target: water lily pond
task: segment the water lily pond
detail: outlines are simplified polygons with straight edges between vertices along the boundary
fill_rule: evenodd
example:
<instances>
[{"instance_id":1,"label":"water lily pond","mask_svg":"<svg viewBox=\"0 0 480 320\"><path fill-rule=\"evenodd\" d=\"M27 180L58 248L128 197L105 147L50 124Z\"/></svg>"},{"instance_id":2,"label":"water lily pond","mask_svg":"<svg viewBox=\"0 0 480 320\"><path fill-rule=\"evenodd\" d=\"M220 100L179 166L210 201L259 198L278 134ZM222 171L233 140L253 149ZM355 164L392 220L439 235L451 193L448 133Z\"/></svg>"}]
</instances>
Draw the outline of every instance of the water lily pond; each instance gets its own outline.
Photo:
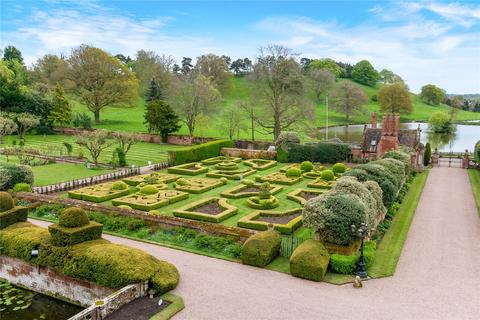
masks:
<instances>
[{"instance_id":1,"label":"water lily pond","mask_svg":"<svg viewBox=\"0 0 480 320\"><path fill-rule=\"evenodd\" d=\"M446 152L462 152L466 149L472 151L476 142L480 139L480 126L476 125L456 125L456 130L453 134L435 133L431 133L429 132L427 123L415 123L400 123L400 129L415 129L419 126L422 131L421 136L422 143L430 142L432 149L438 148L439 151ZM363 133L364 125L350 125L348 126L342 126L330 127L328 130L328 137L330 138L337 137L346 142L361 142ZM319 132L318 138L322 139L326 137L326 129L322 128Z\"/></svg>"},{"instance_id":2,"label":"water lily pond","mask_svg":"<svg viewBox=\"0 0 480 320\"><path fill-rule=\"evenodd\" d=\"M55 320L64 320L69 318L82 310L82 308L50 297L14 286L7 282L0 280L0 320L38 320L42 319Z\"/></svg>"}]
</instances>

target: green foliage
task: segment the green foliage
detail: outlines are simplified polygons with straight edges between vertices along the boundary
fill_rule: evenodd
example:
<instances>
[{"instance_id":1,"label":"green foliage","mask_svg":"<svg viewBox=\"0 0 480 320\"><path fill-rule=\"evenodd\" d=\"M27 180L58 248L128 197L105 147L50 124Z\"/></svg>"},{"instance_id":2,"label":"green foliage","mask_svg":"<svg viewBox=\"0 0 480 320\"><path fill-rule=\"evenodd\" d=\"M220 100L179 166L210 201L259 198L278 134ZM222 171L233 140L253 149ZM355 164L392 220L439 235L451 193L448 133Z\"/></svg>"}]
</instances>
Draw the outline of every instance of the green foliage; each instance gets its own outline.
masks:
<instances>
[{"instance_id":1,"label":"green foliage","mask_svg":"<svg viewBox=\"0 0 480 320\"><path fill-rule=\"evenodd\" d=\"M52 239L52 243L56 246L69 246L84 242L93 240L100 239L102 235L102 225L92 221L91 221L84 225L76 227L65 227L55 224L49 225L48 229L51 235ZM62 216L61 214L59 222L61 222Z\"/></svg>"},{"instance_id":2,"label":"green foliage","mask_svg":"<svg viewBox=\"0 0 480 320\"><path fill-rule=\"evenodd\" d=\"M308 69L310 70L315 69L319 70L323 69L327 69L331 71L335 76L337 78L339 78L342 72L342 68L333 60L329 58L326 58L322 59L316 59L311 61L308 65Z\"/></svg>"},{"instance_id":3,"label":"green foliage","mask_svg":"<svg viewBox=\"0 0 480 320\"><path fill-rule=\"evenodd\" d=\"M119 147L116 147L114 151L114 158L118 159L117 160L117 164L122 167L124 167L127 165L126 156L126 155L123 149Z\"/></svg>"},{"instance_id":4,"label":"green foliage","mask_svg":"<svg viewBox=\"0 0 480 320\"><path fill-rule=\"evenodd\" d=\"M321 173L320 178L325 181L333 181L335 178L334 172L332 170L326 169L328 170L323 170Z\"/></svg>"},{"instance_id":5,"label":"green foliage","mask_svg":"<svg viewBox=\"0 0 480 320\"><path fill-rule=\"evenodd\" d=\"M65 148L67 152L68 156L71 156L73 151L73 147L71 143L64 141L62 143Z\"/></svg>"},{"instance_id":6,"label":"green foliage","mask_svg":"<svg viewBox=\"0 0 480 320\"><path fill-rule=\"evenodd\" d=\"M287 163L289 158L287 151L286 151L281 147L279 147L275 150L277 151L276 160L281 163Z\"/></svg>"},{"instance_id":7,"label":"green foliage","mask_svg":"<svg viewBox=\"0 0 480 320\"><path fill-rule=\"evenodd\" d=\"M445 112L434 112L428 120L429 130L436 133L449 133L453 131L454 131L454 125L450 116Z\"/></svg>"},{"instance_id":8,"label":"green foliage","mask_svg":"<svg viewBox=\"0 0 480 320\"><path fill-rule=\"evenodd\" d=\"M288 154L288 162L294 162L298 163L304 161L334 163L347 160L348 155L351 153L350 145L341 143L324 143L320 142L322 143L308 144L309 145L292 144L289 149ZM277 153L277 160L280 162L283 162L279 160Z\"/></svg>"},{"instance_id":9,"label":"green foliage","mask_svg":"<svg viewBox=\"0 0 480 320\"><path fill-rule=\"evenodd\" d=\"M310 161L303 161L300 166L301 171L305 172L309 172L313 170L314 168L313 163Z\"/></svg>"},{"instance_id":10,"label":"green foliage","mask_svg":"<svg viewBox=\"0 0 480 320\"><path fill-rule=\"evenodd\" d=\"M174 165L178 165L186 163L200 161L209 158L215 157L219 155L221 148L234 147L234 142L230 140L218 140L190 147L179 149L172 151L168 151L170 160Z\"/></svg>"},{"instance_id":11,"label":"green foliage","mask_svg":"<svg viewBox=\"0 0 480 320\"><path fill-rule=\"evenodd\" d=\"M143 187L140 190L141 193L149 195L158 193L159 191L155 186L151 185L147 185Z\"/></svg>"},{"instance_id":12,"label":"green foliage","mask_svg":"<svg viewBox=\"0 0 480 320\"><path fill-rule=\"evenodd\" d=\"M332 169L335 175L341 174L343 173L347 170L347 166L345 164L341 163L337 163L332 166Z\"/></svg>"},{"instance_id":13,"label":"green foliage","mask_svg":"<svg viewBox=\"0 0 480 320\"><path fill-rule=\"evenodd\" d=\"M293 276L315 281L319 281L323 280L329 264L330 259L330 255L321 242L310 239L304 242L298 247L295 250L290 258L290 271Z\"/></svg>"},{"instance_id":14,"label":"green foliage","mask_svg":"<svg viewBox=\"0 0 480 320\"><path fill-rule=\"evenodd\" d=\"M430 162L431 158L432 151L431 150L431 146L429 142L427 142L425 146L424 156L423 158L424 166L428 166Z\"/></svg>"},{"instance_id":15,"label":"green foliage","mask_svg":"<svg viewBox=\"0 0 480 320\"><path fill-rule=\"evenodd\" d=\"M92 127L92 123L91 119L85 112L79 113L78 112L74 114L72 122L73 126L77 128L87 129L91 129Z\"/></svg>"},{"instance_id":16,"label":"green foliage","mask_svg":"<svg viewBox=\"0 0 480 320\"><path fill-rule=\"evenodd\" d=\"M145 93L145 101L148 103L154 101L160 101L165 100L166 97L164 95L157 80L154 77L150 79L148 88L147 89Z\"/></svg>"},{"instance_id":17,"label":"green foliage","mask_svg":"<svg viewBox=\"0 0 480 320\"><path fill-rule=\"evenodd\" d=\"M267 231L263 232L260 232L252 236L246 241L242 247L241 252L241 257L242 263L254 266L263 267L267 265L279 254L281 242L281 238L279 233L275 231Z\"/></svg>"},{"instance_id":18,"label":"green foliage","mask_svg":"<svg viewBox=\"0 0 480 320\"><path fill-rule=\"evenodd\" d=\"M393 175L393 174L386 170L380 165L376 165L372 162L367 164L359 165L357 169L362 169L367 172L368 176L367 180L372 180L378 183L383 193L383 200L384 206L388 208L393 202L398 192L400 183Z\"/></svg>"},{"instance_id":19,"label":"green foliage","mask_svg":"<svg viewBox=\"0 0 480 320\"><path fill-rule=\"evenodd\" d=\"M413 109L413 102L412 97L406 85L402 82L398 82L393 84L383 86L378 92L378 101L380 105L380 111L384 113L411 113Z\"/></svg>"},{"instance_id":20,"label":"green foliage","mask_svg":"<svg viewBox=\"0 0 480 320\"><path fill-rule=\"evenodd\" d=\"M13 189L14 192L32 192L32 189L30 185L22 182L23 183L19 183L15 184L14 188Z\"/></svg>"},{"instance_id":21,"label":"green foliage","mask_svg":"<svg viewBox=\"0 0 480 320\"><path fill-rule=\"evenodd\" d=\"M89 219L87 213L81 208L73 207L69 207L71 208L64 209L60 214L59 220L58 224L62 227L70 228L79 227L86 225L89 223Z\"/></svg>"},{"instance_id":22,"label":"green foliage","mask_svg":"<svg viewBox=\"0 0 480 320\"><path fill-rule=\"evenodd\" d=\"M354 255L348 255L332 254L330 257L330 267L331 271L336 273L343 274L354 274L357 269L360 254L359 252ZM369 241L364 244L364 256L367 269L372 265L375 259L376 249L376 242L372 241Z\"/></svg>"},{"instance_id":23,"label":"green foliage","mask_svg":"<svg viewBox=\"0 0 480 320\"><path fill-rule=\"evenodd\" d=\"M285 175L288 177L300 177L302 173L300 169L294 168L290 168L286 171Z\"/></svg>"},{"instance_id":24,"label":"green foliage","mask_svg":"<svg viewBox=\"0 0 480 320\"><path fill-rule=\"evenodd\" d=\"M366 60L362 60L356 64L353 68L352 73L352 79L357 82L372 87L376 85L380 77L379 74L370 63L370 62Z\"/></svg>"},{"instance_id":25,"label":"green foliage","mask_svg":"<svg viewBox=\"0 0 480 320\"><path fill-rule=\"evenodd\" d=\"M441 103L444 99L446 94L444 90L432 84L427 84L421 88L421 91L420 96L421 100L431 105L437 105Z\"/></svg>"},{"instance_id":26,"label":"green foliage","mask_svg":"<svg viewBox=\"0 0 480 320\"><path fill-rule=\"evenodd\" d=\"M146 103L146 110L144 116L144 124L147 125L148 131L150 133L159 133L164 141L165 143L168 135L179 130L182 127L179 123L179 118L171 107L166 102L158 100L154 100Z\"/></svg>"},{"instance_id":27,"label":"green foliage","mask_svg":"<svg viewBox=\"0 0 480 320\"><path fill-rule=\"evenodd\" d=\"M14 206L14 202L12 197L9 193L5 192L0 192L0 212L3 212L12 209Z\"/></svg>"},{"instance_id":28,"label":"green foliage","mask_svg":"<svg viewBox=\"0 0 480 320\"><path fill-rule=\"evenodd\" d=\"M34 176L32 170L29 166L5 163L1 163L0 166L0 190L5 190L13 188L17 183L26 183L32 185L34 181Z\"/></svg>"},{"instance_id":29,"label":"green foliage","mask_svg":"<svg viewBox=\"0 0 480 320\"><path fill-rule=\"evenodd\" d=\"M63 88L57 83L52 98L52 109L48 115L48 119L52 124L63 125L69 125L72 119L72 109L70 104L67 98L65 97Z\"/></svg>"},{"instance_id":30,"label":"green foliage","mask_svg":"<svg viewBox=\"0 0 480 320\"><path fill-rule=\"evenodd\" d=\"M400 151L392 150L393 151L389 151L384 154L383 158L391 158L399 160L403 162L405 167L405 173L408 177L409 176L411 172L411 159L410 155L404 152Z\"/></svg>"},{"instance_id":31,"label":"green foliage","mask_svg":"<svg viewBox=\"0 0 480 320\"><path fill-rule=\"evenodd\" d=\"M128 189L128 185L125 182L121 181L117 181L113 183L111 189L114 190L124 190Z\"/></svg>"},{"instance_id":32,"label":"green foliage","mask_svg":"<svg viewBox=\"0 0 480 320\"><path fill-rule=\"evenodd\" d=\"M288 151L291 144L299 144L300 142L300 138L297 132L291 131L284 131L279 135L274 144L278 147L276 148L281 148L285 150L286 151Z\"/></svg>"},{"instance_id":33,"label":"green foliage","mask_svg":"<svg viewBox=\"0 0 480 320\"><path fill-rule=\"evenodd\" d=\"M480 140L475 144L474 151L474 158L479 164L480 162Z\"/></svg>"}]
</instances>

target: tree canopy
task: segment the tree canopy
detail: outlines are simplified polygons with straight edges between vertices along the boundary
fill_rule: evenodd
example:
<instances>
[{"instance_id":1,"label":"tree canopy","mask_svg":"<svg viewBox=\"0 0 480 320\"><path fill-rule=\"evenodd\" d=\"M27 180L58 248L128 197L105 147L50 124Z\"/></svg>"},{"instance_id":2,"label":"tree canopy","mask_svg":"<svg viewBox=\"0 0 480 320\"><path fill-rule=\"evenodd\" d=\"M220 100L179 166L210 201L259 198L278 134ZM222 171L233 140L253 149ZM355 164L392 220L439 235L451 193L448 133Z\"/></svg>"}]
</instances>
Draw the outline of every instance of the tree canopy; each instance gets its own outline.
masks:
<instances>
[{"instance_id":1,"label":"tree canopy","mask_svg":"<svg viewBox=\"0 0 480 320\"><path fill-rule=\"evenodd\" d=\"M406 86L402 82L398 82L393 84L383 86L378 92L378 101L380 105L380 110L384 113L411 113L413 109L413 104L411 95Z\"/></svg>"},{"instance_id":2,"label":"tree canopy","mask_svg":"<svg viewBox=\"0 0 480 320\"><path fill-rule=\"evenodd\" d=\"M361 88L357 85L348 81L343 81L337 84L330 95L331 104L333 109L339 112L344 114L346 122L348 123L351 115L362 112L363 110L363 106L368 102L368 98Z\"/></svg>"},{"instance_id":3,"label":"tree canopy","mask_svg":"<svg viewBox=\"0 0 480 320\"><path fill-rule=\"evenodd\" d=\"M378 72L374 68L368 60L362 60L356 64L353 68L352 73L352 79L358 83L367 85L372 87L376 85L380 77Z\"/></svg>"},{"instance_id":4,"label":"tree canopy","mask_svg":"<svg viewBox=\"0 0 480 320\"><path fill-rule=\"evenodd\" d=\"M432 105L437 105L441 103L444 99L446 94L444 90L432 84L427 84L421 88L420 98L425 102Z\"/></svg>"}]
</instances>

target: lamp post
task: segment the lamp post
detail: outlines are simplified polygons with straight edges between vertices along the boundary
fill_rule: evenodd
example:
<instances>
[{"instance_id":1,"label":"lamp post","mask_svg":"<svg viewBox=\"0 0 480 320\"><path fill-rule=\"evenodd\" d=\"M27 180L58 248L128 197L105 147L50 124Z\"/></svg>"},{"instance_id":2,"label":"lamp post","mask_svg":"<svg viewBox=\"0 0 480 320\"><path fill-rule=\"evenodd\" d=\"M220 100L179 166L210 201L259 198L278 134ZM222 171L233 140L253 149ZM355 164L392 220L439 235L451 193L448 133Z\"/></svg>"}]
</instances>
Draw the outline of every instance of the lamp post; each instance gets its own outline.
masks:
<instances>
[{"instance_id":1,"label":"lamp post","mask_svg":"<svg viewBox=\"0 0 480 320\"><path fill-rule=\"evenodd\" d=\"M366 269L366 265L364 255L364 240L367 235L369 230L368 229L367 225L365 223L361 223L359 227L354 226L356 225L351 225L351 229L353 234L359 237L361 242L360 249L360 255L358 263L358 270L357 274L363 281L363 279L367 279L368 277Z\"/></svg>"}]
</instances>

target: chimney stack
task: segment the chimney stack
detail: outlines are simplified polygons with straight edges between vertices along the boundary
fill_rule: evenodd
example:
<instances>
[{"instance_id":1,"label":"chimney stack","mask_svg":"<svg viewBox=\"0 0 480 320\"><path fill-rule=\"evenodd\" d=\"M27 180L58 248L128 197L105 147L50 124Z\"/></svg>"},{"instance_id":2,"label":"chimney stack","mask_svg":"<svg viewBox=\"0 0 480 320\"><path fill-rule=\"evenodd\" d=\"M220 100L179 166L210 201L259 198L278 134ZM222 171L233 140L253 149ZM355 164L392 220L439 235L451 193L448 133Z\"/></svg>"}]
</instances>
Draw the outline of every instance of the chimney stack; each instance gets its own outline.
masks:
<instances>
[{"instance_id":1,"label":"chimney stack","mask_svg":"<svg viewBox=\"0 0 480 320\"><path fill-rule=\"evenodd\" d=\"M373 129L377 128L377 124L378 120L377 112L373 112L372 115L372 122L371 124Z\"/></svg>"},{"instance_id":2,"label":"chimney stack","mask_svg":"<svg viewBox=\"0 0 480 320\"><path fill-rule=\"evenodd\" d=\"M386 152L392 150L398 149L399 141L398 142L399 126L399 114L384 114L382 120L382 124L381 137L379 145L380 146L376 149L380 156Z\"/></svg>"}]
</instances>

